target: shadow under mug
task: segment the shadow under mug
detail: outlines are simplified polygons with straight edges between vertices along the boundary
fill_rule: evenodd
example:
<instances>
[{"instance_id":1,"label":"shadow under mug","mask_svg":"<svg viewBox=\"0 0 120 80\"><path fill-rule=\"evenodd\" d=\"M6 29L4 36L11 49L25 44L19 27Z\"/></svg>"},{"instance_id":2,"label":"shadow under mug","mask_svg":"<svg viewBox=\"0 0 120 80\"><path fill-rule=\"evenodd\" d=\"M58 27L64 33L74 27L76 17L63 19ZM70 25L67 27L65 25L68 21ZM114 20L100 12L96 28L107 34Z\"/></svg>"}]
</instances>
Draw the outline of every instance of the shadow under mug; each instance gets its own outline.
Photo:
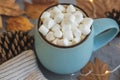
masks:
<instances>
[{"instance_id":1,"label":"shadow under mug","mask_svg":"<svg viewBox=\"0 0 120 80\"><path fill-rule=\"evenodd\" d=\"M112 19L106 18L94 19L93 26L92 24L91 30L92 30L91 32L83 42L78 44L74 46L64 48L64 47L55 46L49 43L44 39L43 38L39 32L38 27L39 29L40 23L40 19L39 17L38 25L35 30L35 36L34 34L35 42L35 48L37 56L39 60L45 68L46 68L51 71L55 73L64 74L68 74L76 72L83 68L88 62L91 56L93 51L95 51L105 45L109 42L117 35L119 31L118 24ZM87 15L83 10L75 5L74 6L78 8L82 11ZM52 6L45 10L47 10L53 6L57 6L58 4ZM70 5L68 4L60 4L63 5Z\"/></svg>"}]
</instances>

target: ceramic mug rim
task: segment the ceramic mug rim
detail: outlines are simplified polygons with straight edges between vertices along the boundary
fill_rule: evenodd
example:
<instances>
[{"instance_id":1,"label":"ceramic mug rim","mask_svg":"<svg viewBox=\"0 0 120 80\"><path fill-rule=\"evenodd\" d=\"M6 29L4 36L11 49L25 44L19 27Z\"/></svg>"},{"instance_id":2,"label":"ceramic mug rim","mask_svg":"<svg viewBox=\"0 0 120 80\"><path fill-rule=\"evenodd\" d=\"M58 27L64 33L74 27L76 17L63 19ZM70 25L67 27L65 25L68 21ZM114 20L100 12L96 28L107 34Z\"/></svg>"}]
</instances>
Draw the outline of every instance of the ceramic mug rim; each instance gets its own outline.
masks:
<instances>
[{"instance_id":1,"label":"ceramic mug rim","mask_svg":"<svg viewBox=\"0 0 120 80\"><path fill-rule=\"evenodd\" d=\"M37 31L39 32L40 38L41 36L43 40L54 47L61 48L72 48L78 46L87 40L92 32L92 28L91 26L91 31L83 40L76 44L69 46L61 46L53 44L46 39L38 30L39 30L39 26L41 25L41 17L44 12L55 6L60 5L69 5L72 3L59 3L52 5L47 8L43 11L42 12L39 17L38 19L37 26ZM87 13L81 8L74 4L72 4L74 6L79 9L84 13L86 17L89 17Z\"/></svg>"}]
</instances>

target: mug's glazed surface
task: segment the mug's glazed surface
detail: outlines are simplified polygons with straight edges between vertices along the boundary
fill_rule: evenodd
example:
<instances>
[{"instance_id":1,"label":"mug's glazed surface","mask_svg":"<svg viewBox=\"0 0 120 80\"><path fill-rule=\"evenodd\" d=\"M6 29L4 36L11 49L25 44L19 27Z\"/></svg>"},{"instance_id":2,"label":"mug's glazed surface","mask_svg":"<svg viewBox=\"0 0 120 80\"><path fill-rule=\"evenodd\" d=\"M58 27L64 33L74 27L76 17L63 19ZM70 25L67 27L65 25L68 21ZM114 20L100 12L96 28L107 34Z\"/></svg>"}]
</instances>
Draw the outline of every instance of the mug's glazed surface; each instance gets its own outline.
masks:
<instances>
[{"instance_id":1,"label":"mug's glazed surface","mask_svg":"<svg viewBox=\"0 0 120 80\"><path fill-rule=\"evenodd\" d=\"M118 27L117 23L114 20L105 18L103 19L99 19L95 20L93 24L91 33L87 37L83 42L71 47L65 48L62 47L62 48L58 46L58 47L48 43L40 34L38 30L39 24L37 28L36 26L35 33L35 48L37 55L38 58L44 67L45 67L49 70L56 73L65 74L69 74L77 71L81 69L86 65L89 60L91 56L93 51L98 49L99 48L103 46L113 39L117 34L119 30ZM68 5L67 3L66 5ZM55 4L54 6L56 6ZM101 33L103 34L100 34Z\"/></svg>"},{"instance_id":2,"label":"mug's glazed surface","mask_svg":"<svg viewBox=\"0 0 120 80\"><path fill-rule=\"evenodd\" d=\"M45 67L53 72L57 73L66 74L67 74L78 71L80 69L88 62L91 56L93 48L93 32L94 34L93 30L92 32L86 40L82 43L81 44L71 48L59 48L51 45L47 43L46 42L40 35L38 31L38 29L35 33L35 45L36 43L35 47L37 54L38 57L40 61Z\"/></svg>"}]
</instances>

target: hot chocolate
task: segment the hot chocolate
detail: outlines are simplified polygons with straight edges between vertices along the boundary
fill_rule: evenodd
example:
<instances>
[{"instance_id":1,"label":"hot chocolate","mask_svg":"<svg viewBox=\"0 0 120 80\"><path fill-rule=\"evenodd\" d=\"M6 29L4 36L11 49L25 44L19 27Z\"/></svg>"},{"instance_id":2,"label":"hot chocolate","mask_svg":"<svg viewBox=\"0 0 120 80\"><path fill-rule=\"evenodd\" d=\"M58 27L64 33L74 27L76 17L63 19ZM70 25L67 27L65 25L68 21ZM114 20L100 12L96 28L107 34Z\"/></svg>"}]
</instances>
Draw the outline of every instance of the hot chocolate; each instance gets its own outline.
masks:
<instances>
[{"instance_id":1,"label":"hot chocolate","mask_svg":"<svg viewBox=\"0 0 120 80\"><path fill-rule=\"evenodd\" d=\"M40 20L41 22L41 24L39 28L40 33L43 35L46 40L55 45L62 46L70 46L75 45L79 43L84 40L91 31L91 26L93 22L93 19L89 18L90 17L85 16L81 10L76 7L72 5L59 5L55 6L42 13Z\"/></svg>"}]
</instances>

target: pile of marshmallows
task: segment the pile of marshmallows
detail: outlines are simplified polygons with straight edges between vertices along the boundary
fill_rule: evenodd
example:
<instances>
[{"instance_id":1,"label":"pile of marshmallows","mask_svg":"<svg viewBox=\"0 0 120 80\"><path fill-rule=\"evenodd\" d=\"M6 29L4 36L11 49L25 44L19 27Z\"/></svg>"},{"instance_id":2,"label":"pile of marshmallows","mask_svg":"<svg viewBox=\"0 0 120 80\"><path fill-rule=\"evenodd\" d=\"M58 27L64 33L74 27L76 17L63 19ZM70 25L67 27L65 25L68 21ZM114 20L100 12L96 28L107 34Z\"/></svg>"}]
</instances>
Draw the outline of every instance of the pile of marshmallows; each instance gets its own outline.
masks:
<instances>
[{"instance_id":1,"label":"pile of marshmallows","mask_svg":"<svg viewBox=\"0 0 120 80\"><path fill-rule=\"evenodd\" d=\"M40 27L39 28L40 33L47 39L45 40L47 40L53 44L61 46L69 46L74 45L82 41L91 31L91 29L90 28L93 22L93 19L86 17L84 17L84 16L80 9L77 8L72 5L58 5L54 7L53 7L50 9L44 12L41 17L41 21L42 23Z\"/></svg>"}]
</instances>

